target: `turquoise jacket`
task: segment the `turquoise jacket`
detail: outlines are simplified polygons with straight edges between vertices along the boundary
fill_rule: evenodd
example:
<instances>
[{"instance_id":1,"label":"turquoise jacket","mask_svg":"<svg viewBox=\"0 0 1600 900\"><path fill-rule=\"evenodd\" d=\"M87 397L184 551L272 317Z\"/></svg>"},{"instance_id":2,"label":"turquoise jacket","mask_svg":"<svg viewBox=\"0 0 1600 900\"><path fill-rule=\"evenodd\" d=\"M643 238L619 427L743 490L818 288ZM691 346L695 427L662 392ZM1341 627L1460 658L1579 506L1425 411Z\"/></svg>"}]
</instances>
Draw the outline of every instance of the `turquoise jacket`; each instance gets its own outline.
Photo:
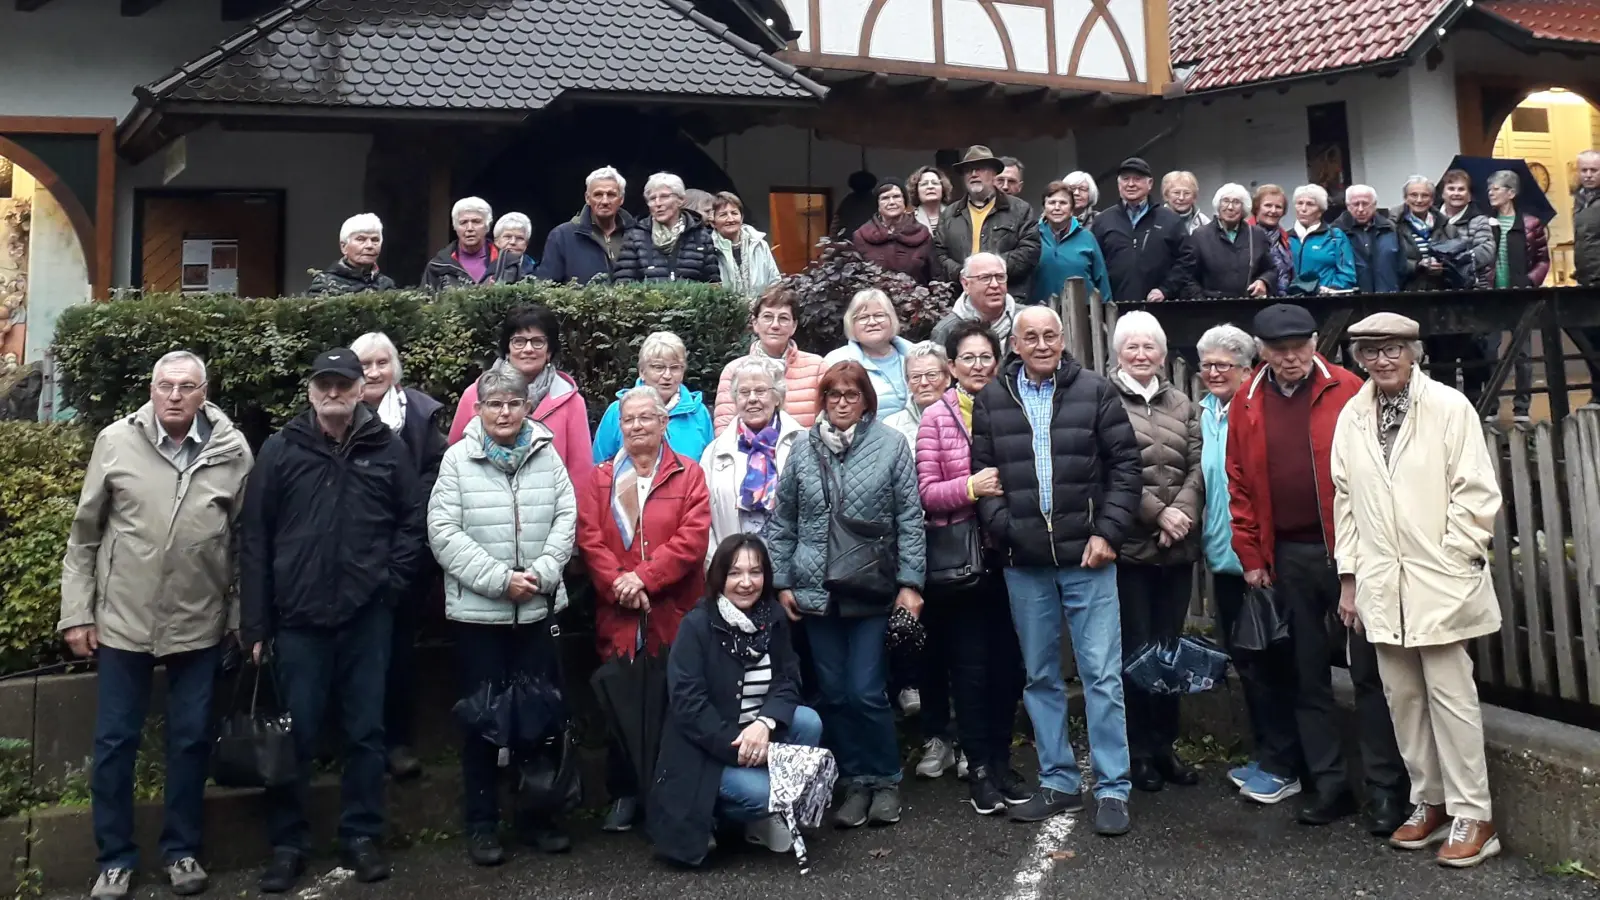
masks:
<instances>
[{"instance_id":1,"label":"turquoise jacket","mask_svg":"<svg viewBox=\"0 0 1600 900\"><path fill-rule=\"evenodd\" d=\"M712 419L703 402L701 393L690 391L680 384L677 401L670 411L666 432L666 444L687 461L697 461L714 438ZM612 460L622 448L622 438L620 424L620 401L627 390L617 391L617 399L607 409L597 429L592 446L592 456L596 465ZM643 379L638 379L635 386L644 385Z\"/></svg>"},{"instance_id":2,"label":"turquoise jacket","mask_svg":"<svg viewBox=\"0 0 1600 900\"><path fill-rule=\"evenodd\" d=\"M1315 275L1321 288L1344 291L1353 290L1358 286L1355 256L1349 238L1339 229L1320 223L1307 234L1303 243L1292 225L1285 229L1289 236L1290 252L1293 257L1296 279L1304 279Z\"/></svg>"},{"instance_id":3,"label":"turquoise jacket","mask_svg":"<svg viewBox=\"0 0 1600 900\"><path fill-rule=\"evenodd\" d=\"M1203 444L1201 466L1206 492L1203 519L1203 538L1206 560L1213 573L1243 575L1241 563L1232 546L1233 538L1226 459L1226 449L1228 430L1227 410L1214 395L1208 394L1200 401Z\"/></svg>"},{"instance_id":4,"label":"turquoise jacket","mask_svg":"<svg viewBox=\"0 0 1600 900\"><path fill-rule=\"evenodd\" d=\"M1082 277L1089 288L1098 290L1104 300L1110 302L1112 291L1104 256L1098 242L1091 232L1074 218L1069 219L1069 229L1066 238L1058 240L1053 229L1045 219L1040 219L1038 228L1041 239L1041 256L1026 297L1026 304L1044 304L1050 296L1061 293L1065 280L1074 277Z\"/></svg>"}]
</instances>

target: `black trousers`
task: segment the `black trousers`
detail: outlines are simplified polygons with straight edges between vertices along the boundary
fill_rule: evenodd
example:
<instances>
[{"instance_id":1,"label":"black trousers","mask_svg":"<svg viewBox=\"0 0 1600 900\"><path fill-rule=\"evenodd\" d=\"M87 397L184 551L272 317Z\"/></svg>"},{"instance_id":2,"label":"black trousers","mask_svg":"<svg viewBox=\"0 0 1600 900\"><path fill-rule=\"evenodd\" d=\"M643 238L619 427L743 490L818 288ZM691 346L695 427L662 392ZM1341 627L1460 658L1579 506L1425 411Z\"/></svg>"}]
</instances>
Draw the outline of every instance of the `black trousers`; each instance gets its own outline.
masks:
<instances>
[{"instance_id":1,"label":"black trousers","mask_svg":"<svg viewBox=\"0 0 1600 900\"><path fill-rule=\"evenodd\" d=\"M1347 642L1350 673L1354 685L1358 720L1358 734L1364 777L1369 792L1408 794L1407 774L1398 748L1372 645L1363 637L1333 624L1339 593L1339 579L1322 543L1279 542L1276 546L1275 583L1287 607L1299 681L1295 707L1297 724L1311 785L1320 793L1336 793L1349 788L1342 746L1342 731L1331 682L1331 667L1339 641Z\"/></svg>"},{"instance_id":2,"label":"black trousers","mask_svg":"<svg viewBox=\"0 0 1600 900\"><path fill-rule=\"evenodd\" d=\"M1147 643L1172 643L1181 636L1192 591L1193 564L1154 565L1120 562L1117 567L1123 662L1129 662ZM1179 732L1179 703L1176 695L1155 696L1141 690L1124 677L1124 692L1130 758L1148 759L1170 751Z\"/></svg>"},{"instance_id":3,"label":"black trousers","mask_svg":"<svg viewBox=\"0 0 1600 900\"><path fill-rule=\"evenodd\" d=\"M415 645L422 605L429 600L433 581L430 576L427 586L413 591L406 601L396 605L393 610L391 642L384 703L385 736L387 749L414 746L414 727L417 671Z\"/></svg>"},{"instance_id":4,"label":"black trousers","mask_svg":"<svg viewBox=\"0 0 1600 900\"><path fill-rule=\"evenodd\" d=\"M966 590L929 589L922 617L928 636L922 692L924 722L930 714L930 684L938 682L947 687L935 693L954 699L956 733L970 766L984 766L997 775L1009 768L1011 743L1025 679L1018 639L1012 622L1005 582L999 570L984 574L976 585Z\"/></svg>"},{"instance_id":5,"label":"black trousers","mask_svg":"<svg viewBox=\"0 0 1600 900\"><path fill-rule=\"evenodd\" d=\"M1248 586L1242 576L1214 573L1212 579L1221 641L1231 655L1244 695L1256 758L1262 768L1274 775L1287 778L1298 778L1302 768L1302 757L1295 713L1295 701L1298 677L1292 641L1283 641L1259 652L1239 652L1231 646L1232 629L1241 609Z\"/></svg>"},{"instance_id":6,"label":"black trousers","mask_svg":"<svg viewBox=\"0 0 1600 900\"><path fill-rule=\"evenodd\" d=\"M556 655L558 649L548 621L514 626L452 622L462 698L470 697L487 682L502 690L508 680L524 674L534 679L557 678ZM498 785L501 771L498 765L498 749L476 732L464 730L461 756L463 783L463 822L468 833L493 833L499 824Z\"/></svg>"}]
</instances>

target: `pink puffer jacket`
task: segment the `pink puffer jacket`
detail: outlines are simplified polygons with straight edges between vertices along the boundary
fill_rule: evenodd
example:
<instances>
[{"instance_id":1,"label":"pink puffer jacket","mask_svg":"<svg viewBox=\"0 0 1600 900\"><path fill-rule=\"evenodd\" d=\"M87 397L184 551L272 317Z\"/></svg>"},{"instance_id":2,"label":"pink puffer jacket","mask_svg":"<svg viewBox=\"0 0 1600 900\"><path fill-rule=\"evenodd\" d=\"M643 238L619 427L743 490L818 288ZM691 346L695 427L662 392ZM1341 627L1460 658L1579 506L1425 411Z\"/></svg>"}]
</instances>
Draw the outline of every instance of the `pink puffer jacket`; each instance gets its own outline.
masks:
<instances>
[{"instance_id":1,"label":"pink puffer jacket","mask_svg":"<svg viewBox=\"0 0 1600 900\"><path fill-rule=\"evenodd\" d=\"M971 474L970 436L960 414L956 389L952 388L941 398L923 411L916 442L916 458L919 494L927 516L927 523L932 526L943 526L973 518L977 506L968 494L968 480Z\"/></svg>"},{"instance_id":2,"label":"pink puffer jacket","mask_svg":"<svg viewBox=\"0 0 1600 900\"><path fill-rule=\"evenodd\" d=\"M821 408L818 386L825 369L822 356L802 351L791 341L786 360L785 384L786 389L784 410L807 429L812 425ZM731 382L733 367L743 356L729 362L722 371L714 404L713 424L715 433L720 435L736 415L735 401L731 392ZM751 344L750 355L760 354L759 341Z\"/></svg>"}]
</instances>

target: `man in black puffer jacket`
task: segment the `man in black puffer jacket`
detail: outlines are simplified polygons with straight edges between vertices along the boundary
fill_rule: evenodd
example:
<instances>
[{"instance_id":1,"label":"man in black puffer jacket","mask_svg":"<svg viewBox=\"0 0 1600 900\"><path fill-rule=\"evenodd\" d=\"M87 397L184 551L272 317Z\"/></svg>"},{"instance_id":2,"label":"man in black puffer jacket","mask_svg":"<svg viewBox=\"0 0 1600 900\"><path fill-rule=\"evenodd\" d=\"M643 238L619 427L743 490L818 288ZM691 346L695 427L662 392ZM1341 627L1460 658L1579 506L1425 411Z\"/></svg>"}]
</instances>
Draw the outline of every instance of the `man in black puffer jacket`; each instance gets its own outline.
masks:
<instances>
[{"instance_id":1,"label":"man in black puffer jacket","mask_svg":"<svg viewBox=\"0 0 1600 900\"><path fill-rule=\"evenodd\" d=\"M346 745L340 837L344 863L363 882L382 880L390 872L378 846L384 828L384 686L389 654L392 608L404 599L426 548L423 502L417 474L404 445L370 406L361 403L363 375L359 357L347 348L335 348L317 357L308 391L311 407L266 441L247 485L241 524L240 571L241 640L258 661L273 653L280 696L291 716L300 776L298 786L267 790L273 859L259 881L262 892L287 892L304 869L311 838L302 807L330 691L338 691Z\"/></svg>"},{"instance_id":2,"label":"man in black puffer jacket","mask_svg":"<svg viewBox=\"0 0 1600 900\"><path fill-rule=\"evenodd\" d=\"M1122 403L1110 383L1065 355L1062 322L1049 307L1026 307L1016 318L1011 337L1012 352L1001 375L983 389L973 404L971 453L973 473L997 470L1003 494L979 498L978 511L983 530L1006 557L1005 579L1027 672L1024 702L1034 727L1040 770L1040 790L1029 802L1011 809L1013 819L1030 823L1082 807L1082 779L1066 736L1066 692L1060 662L1061 624L1066 619L1085 689L1087 720L1098 803L1093 826L1102 835L1124 834L1130 827L1127 807L1130 763L1123 692L1120 612L1114 563L1120 545L1138 519L1142 485L1140 448Z\"/></svg>"}]
</instances>

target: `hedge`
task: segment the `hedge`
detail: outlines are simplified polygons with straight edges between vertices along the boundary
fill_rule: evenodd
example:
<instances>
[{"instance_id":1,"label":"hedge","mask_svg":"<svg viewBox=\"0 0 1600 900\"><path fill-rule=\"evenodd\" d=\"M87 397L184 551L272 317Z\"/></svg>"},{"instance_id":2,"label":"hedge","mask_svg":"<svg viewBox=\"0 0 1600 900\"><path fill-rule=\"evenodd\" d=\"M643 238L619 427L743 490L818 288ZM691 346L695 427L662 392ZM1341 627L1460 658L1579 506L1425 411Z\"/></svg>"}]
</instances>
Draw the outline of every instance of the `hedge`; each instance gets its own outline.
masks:
<instances>
[{"instance_id":1,"label":"hedge","mask_svg":"<svg viewBox=\"0 0 1600 900\"><path fill-rule=\"evenodd\" d=\"M256 443L305 407L305 380L310 361L324 348L345 345L364 332L383 331L395 342L402 356L404 381L452 405L495 354L500 324L512 307L536 302L550 308L562 323L561 368L575 377L596 422L620 389L635 380L638 347L649 333L664 330L676 333L688 348L686 384L713 393L723 364L747 349L748 304L732 292L699 284L568 286L534 283L458 290L433 297L410 290L320 298L243 299L218 295L158 296L76 306L64 311L57 324L53 351L65 401L89 425L99 428L146 402L151 369L161 355L175 349L189 349L207 360L210 399L223 408Z\"/></svg>"},{"instance_id":2,"label":"hedge","mask_svg":"<svg viewBox=\"0 0 1600 900\"><path fill-rule=\"evenodd\" d=\"M0 421L0 674L25 670L61 658L62 646L56 634L59 610L61 564L91 445L88 433L75 426Z\"/></svg>"}]
</instances>

